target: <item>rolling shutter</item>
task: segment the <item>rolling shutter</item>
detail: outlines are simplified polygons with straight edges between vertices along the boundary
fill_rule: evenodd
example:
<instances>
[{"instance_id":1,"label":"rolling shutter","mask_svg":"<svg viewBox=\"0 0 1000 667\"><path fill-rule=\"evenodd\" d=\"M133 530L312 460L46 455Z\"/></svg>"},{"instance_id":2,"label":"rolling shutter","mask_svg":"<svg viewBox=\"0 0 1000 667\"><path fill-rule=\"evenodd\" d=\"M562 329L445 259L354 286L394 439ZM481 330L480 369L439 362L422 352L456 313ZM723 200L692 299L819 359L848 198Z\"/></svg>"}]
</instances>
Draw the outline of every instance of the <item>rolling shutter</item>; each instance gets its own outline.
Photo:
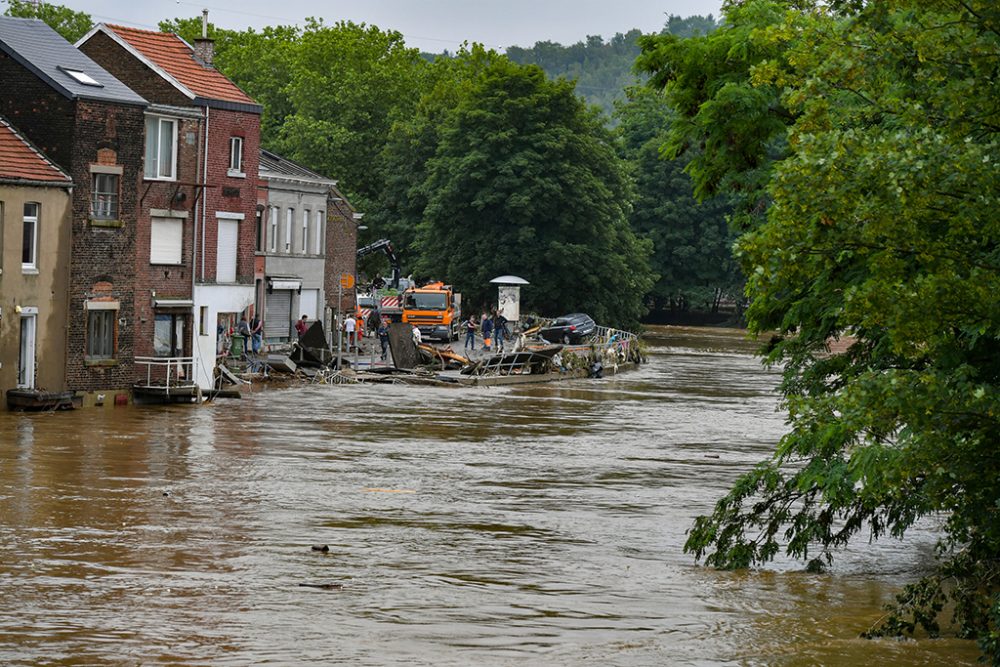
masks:
<instances>
[{"instance_id":1,"label":"rolling shutter","mask_svg":"<svg viewBox=\"0 0 1000 667\"><path fill-rule=\"evenodd\" d=\"M264 334L266 339L286 338L290 337L292 317L291 311L292 297L292 292L288 290L275 290L271 293L266 295L264 326Z\"/></svg>"},{"instance_id":2,"label":"rolling shutter","mask_svg":"<svg viewBox=\"0 0 1000 667\"><path fill-rule=\"evenodd\" d=\"M236 279L239 220L219 219L218 224L217 255L217 262L216 283L235 283Z\"/></svg>"},{"instance_id":3,"label":"rolling shutter","mask_svg":"<svg viewBox=\"0 0 1000 667\"><path fill-rule=\"evenodd\" d=\"M183 219L161 218L153 217L151 221L150 258L150 264L162 264L177 265L182 264Z\"/></svg>"}]
</instances>

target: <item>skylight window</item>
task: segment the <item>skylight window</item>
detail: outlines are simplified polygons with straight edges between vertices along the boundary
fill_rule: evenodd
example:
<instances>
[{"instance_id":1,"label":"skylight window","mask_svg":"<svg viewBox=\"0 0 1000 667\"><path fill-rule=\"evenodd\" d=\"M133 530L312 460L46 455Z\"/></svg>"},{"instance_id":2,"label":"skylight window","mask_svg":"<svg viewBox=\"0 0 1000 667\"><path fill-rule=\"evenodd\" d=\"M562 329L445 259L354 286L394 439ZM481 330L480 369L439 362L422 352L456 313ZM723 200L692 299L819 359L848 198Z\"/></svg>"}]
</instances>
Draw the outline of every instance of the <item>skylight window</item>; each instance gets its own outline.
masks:
<instances>
[{"instance_id":1,"label":"skylight window","mask_svg":"<svg viewBox=\"0 0 1000 667\"><path fill-rule=\"evenodd\" d=\"M104 87L102 84L84 72L80 70L62 67L58 68L79 83L90 86L99 87Z\"/></svg>"}]
</instances>

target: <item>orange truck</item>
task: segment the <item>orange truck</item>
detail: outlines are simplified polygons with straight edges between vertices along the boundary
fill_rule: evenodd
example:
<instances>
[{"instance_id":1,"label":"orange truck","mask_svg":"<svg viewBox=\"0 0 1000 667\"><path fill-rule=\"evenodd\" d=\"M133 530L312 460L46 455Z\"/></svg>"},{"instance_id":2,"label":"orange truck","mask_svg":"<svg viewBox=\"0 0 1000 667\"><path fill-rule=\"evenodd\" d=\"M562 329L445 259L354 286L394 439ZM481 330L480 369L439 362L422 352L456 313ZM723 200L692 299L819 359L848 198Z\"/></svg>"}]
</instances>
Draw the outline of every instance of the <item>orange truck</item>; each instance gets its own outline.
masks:
<instances>
[{"instance_id":1,"label":"orange truck","mask_svg":"<svg viewBox=\"0 0 1000 667\"><path fill-rule=\"evenodd\" d=\"M402 301L402 321L418 327L423 340L435 340L446 342L457 340L461 318L461 295L453 291L451 286L438 281L421 287L410 287L403 292Z\"/></svg>"}]
</instances>

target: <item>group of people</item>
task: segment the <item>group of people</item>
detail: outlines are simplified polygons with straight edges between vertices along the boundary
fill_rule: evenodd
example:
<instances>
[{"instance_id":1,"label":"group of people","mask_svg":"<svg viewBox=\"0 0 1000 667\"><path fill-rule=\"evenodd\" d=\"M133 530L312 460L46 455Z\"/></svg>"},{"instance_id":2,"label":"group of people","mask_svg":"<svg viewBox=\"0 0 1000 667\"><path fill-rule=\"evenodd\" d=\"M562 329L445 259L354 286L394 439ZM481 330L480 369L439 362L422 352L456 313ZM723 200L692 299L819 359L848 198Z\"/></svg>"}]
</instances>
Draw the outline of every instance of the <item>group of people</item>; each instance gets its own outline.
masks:
<instances>
[{"instance_id":1,"label":"group of people","mask_svg":"<svg viewBox=\"0 0 1000 667\"><path fill-rule=\"evenodd\" d=\"M462 323L462 328L466 334L464 350L477 350L476 337L478 332L483 340L482 350L504 352L505 342L511 338L508 319L501 313L495 310L491 313L483 313L479 320L473 315ZM263 346L263 322L256 313L249 322L246 315L242 315L235 332L249 341L253 354L259 354ZM365 325L362 320L349 313L343 321L343 329L347 350L360 350L360 341ZM382 361L386 360L389 349L389 320L383 317L377 321L376 336L380 344ZM294 328L300 339L309 328L308 316L304 314L300 319L295 321ZM419 345L423 341L418 327L413 326L412 335L415 344Z\"/></svg>"},{"instance_id":2,"label":"group of people","mask_svg":"<svg viewBox=\"0 0 1000 667\"><path fill-rule=\"evenodd\" d=\"M481 333L483 344L482 350L489 351L495 349L499 352L503 352L505 348L505 341L510 339L509 321L503 314L495 310L491 313L484 313L481 317L480 323L477 324L475 316L471 316L462 325L466 335L464 349L475 351L476 347L476 336L477 330Z\"/></svg>"},{"instance_id":3,"label":"group of people","mask_svg":"<svg viewBox=\"0 0 1000 667\"><path fill-rule=\"evenodd\" d=\"M263 345L263 322L256 313L248 323L246 315L244 314L237 325L236 332L250 342L253 354L259 354Z\"/></svg>"}]
</instances>

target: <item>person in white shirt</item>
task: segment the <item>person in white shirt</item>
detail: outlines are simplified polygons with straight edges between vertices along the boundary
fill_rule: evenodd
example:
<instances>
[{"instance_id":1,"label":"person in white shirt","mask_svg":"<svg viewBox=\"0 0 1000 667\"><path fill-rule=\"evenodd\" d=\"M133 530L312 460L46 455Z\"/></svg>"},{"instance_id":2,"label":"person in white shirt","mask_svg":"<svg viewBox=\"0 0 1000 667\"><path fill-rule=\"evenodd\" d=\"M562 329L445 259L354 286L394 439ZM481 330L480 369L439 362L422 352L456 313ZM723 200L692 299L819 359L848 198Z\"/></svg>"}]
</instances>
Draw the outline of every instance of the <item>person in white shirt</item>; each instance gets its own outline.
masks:
<instances>
[{"instance_id":1,"label":"person in white shirt","mask_svg":"<svg viewBox=\"0 0 1000 667\"><path fill-rule=\"evenodd\" d=\"M345 331L347 335L347 348L349 352L353 347L357 348L356 331L356 322L353 316L349 314L346 319L344 325Z\"/></svg>"},{"instance_id":2,"label":"person in white shirt","mask_svg":"<svg viewBox=\"0 0 1000 667\"><path fill-rule=\"evenodd\" d=\"M418 327L414 325L411 331L411 335L413 340L415 344L419 346L422 342L422 338L421 333Z\"/></svg>"}]
</instances>

